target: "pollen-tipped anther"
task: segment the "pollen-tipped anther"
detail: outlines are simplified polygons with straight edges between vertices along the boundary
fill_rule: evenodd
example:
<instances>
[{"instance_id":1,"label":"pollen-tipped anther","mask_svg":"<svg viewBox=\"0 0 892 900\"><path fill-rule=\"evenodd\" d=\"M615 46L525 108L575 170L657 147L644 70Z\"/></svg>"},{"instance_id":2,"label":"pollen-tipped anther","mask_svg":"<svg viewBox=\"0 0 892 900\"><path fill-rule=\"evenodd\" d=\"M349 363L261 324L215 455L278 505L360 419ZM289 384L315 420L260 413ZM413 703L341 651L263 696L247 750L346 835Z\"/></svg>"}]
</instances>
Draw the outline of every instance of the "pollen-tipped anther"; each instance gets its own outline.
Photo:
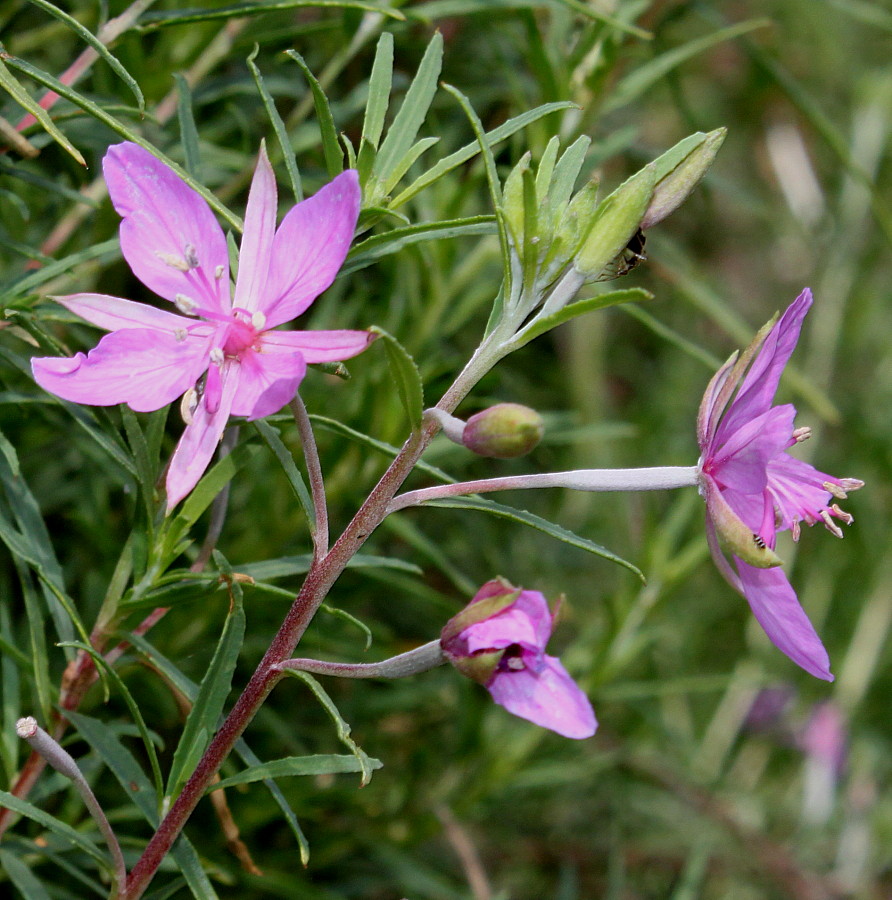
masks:
<instances>
[{"instance_id":1,"label":"pollen-tipped anther","mask_svg":"<svg viewBox=\"0 0 892 900\"><path fill-rule=\"evenodd\" d=\"M191 243L187 243L184 249L185 261L190 269L196 268L200 265L195 246Z\"/></svg>"},{"instance_id":2,"label":"pollen-tipped anther","mask_svg":"<svg viewBox=\"0 0 892 900\"><path fill-rule=\"evenodd\" d=\"M215 280L219 280L222 278L225 271L225 267L223 265L219 265L215 267L214 274Z\"/></svg>"},{"instance_id":3,"label":"pollen-tipped anther","mask_svg":"<svg viewBox=\"0 0 892 900\"><path fill-rule=\"evenodd\" d=\"M191 268L186 260L174 254L158 251L154 251L156 256L166 265L179 271L186 272Z\"/></svg>"},{"instance_id":4,"label":"pollen-tipped anther","mask_svg":"<svg viewBox=\"0 0 892 900\"><path fill-rule=\"evenodd\" d=\"M864 487L865 482L859 479L851 478L842 478L840 481L842 488L847 492L851 492L856 491Z\"/></svg>"},{"instance_id":5,"label":"pollen-tipped anther","mask_svg":"<svg viewBox=\"0 0 892 900\"><path fill-rule=\"evenodd\" d=\"M854 521L854 517L849 513L841 509L838 504L833 503L830 508L833 514L847 525L851 525Z\"/></svg>"},{"instance_id":6,"label":"pollen-tipped anther","mask_svg":"<svg viewBox=\"0 0 892 900\"><path fill-rule=\"evenodd\" d=\"M181 293L176 293L174 301L177 309L185 315L194 315L196 307L198 305L196 301L186 295Z\"/></svg>"},{"instance_id":7,"label":"pollen-tipped anther","mask_svg":"<svg viewBox=\"0 0 892 900\"><path fill-rule=\"evenodd\" d=\"M839 538L843 538L843 533L841 529L833 520L830 509L824 509L820 511L820 516L824 523L826 528L832 533Z\"/></svg>"},{"instance_id":8,"label":"pollen-tipped anther","mask_svg":"<svg viewBox=\"0 0 892 900\"><path fill-rule=\"evenodd\" d=\"M216 347L211 350L209 355L211 363L221 367L225 359L223 348Z\"/></svg>"},{"instance_id":9,"label":"pollen-tipped anther","mask_svg":"<svg viewBox=\"0 0 892 900\"><path fill-rule=\"evenodd\" d=\"M807 426L803 426L793 429L792 438L795 443L800 443L810 438L812 434L812 429Z\"/></svg>"},{"instance_id":10,"label":"pollen-tipped anther","mask_svg":"<svg viewBox=\"0 0 892 900\"><path fill-rule=\"evenodd\" d=\"M847 493L843 486L825 480L822 485L824 489L828 491L831 495L837 499L843 500L847 499Z\"/></svg>"},{"instance_id":11,"label":"pollen-tipped anther","mask_svg":"<svg viewBox=\"0 0 892 900\"><path fill-rule=\"evenodd\" d=\"M266 316L261 311L257 310L251 316L251 325L255 330L260 331L264 329L266 324Z\"/></svg>"}]
</instances>

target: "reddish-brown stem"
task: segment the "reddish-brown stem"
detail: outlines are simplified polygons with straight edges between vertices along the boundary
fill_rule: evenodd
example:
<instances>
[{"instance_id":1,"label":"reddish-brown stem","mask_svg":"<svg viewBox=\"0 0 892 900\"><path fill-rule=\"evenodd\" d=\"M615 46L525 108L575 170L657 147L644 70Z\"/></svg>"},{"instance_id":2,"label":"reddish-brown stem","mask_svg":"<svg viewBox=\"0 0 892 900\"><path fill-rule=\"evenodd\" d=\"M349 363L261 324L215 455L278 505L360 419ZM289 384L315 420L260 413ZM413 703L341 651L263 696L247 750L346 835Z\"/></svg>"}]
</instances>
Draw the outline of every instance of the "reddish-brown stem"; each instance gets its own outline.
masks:
<instances>
[{"instance_id":1,"label":"reddish-brown stem","mask_svg":"<svg viewBox=\"0 0 892 900\"><path fill-rule=\"evenodd\" d=\"M330 589L350 560L387 515L388 505L415 465L439 427L436 421L426 421L421 430L411 436L326 556L314 562L283 623L245 689L230 712L130 874L121 900L137 900L143 893L218 770L283 673L277 667L291 656L304 632ZM437 406L450 413L491 364L481 356L473 358Z\"/></svg>"}]
</instances>

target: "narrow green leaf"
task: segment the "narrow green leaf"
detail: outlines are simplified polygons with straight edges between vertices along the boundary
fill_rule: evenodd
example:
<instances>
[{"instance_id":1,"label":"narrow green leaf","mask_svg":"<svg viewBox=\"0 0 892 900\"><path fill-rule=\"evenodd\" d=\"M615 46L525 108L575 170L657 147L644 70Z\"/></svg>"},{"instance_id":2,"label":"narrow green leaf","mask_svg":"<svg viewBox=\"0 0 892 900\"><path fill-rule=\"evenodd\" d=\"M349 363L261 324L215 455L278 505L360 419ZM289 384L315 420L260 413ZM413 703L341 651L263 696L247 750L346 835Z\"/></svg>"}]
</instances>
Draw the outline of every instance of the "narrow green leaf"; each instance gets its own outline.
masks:
<instances>
[{"instance_id":1,"label":"narrow green leaf","mask_svg":"<svg viewBox=\"0 0 892 900\"><path fill-rule=\"evenodd\" d=\"M91 841L78 831L35 806L5 791L0 791L0 807L6 808L35 822L55 834L63 840L86 853L98 862L103 868L110 870L111 866L110 861L102 851Z\"/></svg>"},{"instance_id":2,"label":"narrow green leaf","mask_svg":"<svg viewBox=\"0 0 892 900\"><path fill-rule=\"evenodd\" d=\"M251 767L209 786L207 793L221 789L254 782L270 778L290 777L312 775L326 775L357 772L364 772L365 768L357 756L333 754L283 758ZM379 769L384 765L378 759L368 758L366 763L371 770Z\"/></svg>"},{"instance_id":3,"label":"narrow green leaf","mask_svg":"<svg viewBox=\"0 0 892 900\"><path fill-rule=\"evenodd\" d=\"M298 469L291 453L281 439L277 430L264 420L256 420L252 424L273 452L284 472L295 496L302 508L309 522L311 531L315 531L316 525L315 512L311 496L302 475Z\"/></svg>"},{"instance_id":4,"label":"narrow green leaf","mask_svg":"<svg viewBox=\"0 0 892 900\"><path fill-rule=\"evenodd\" d=\"M525 510L503 505L486 499L474 497L457 497L426 502L423 506L434 506L444 508L477 510L526 525L544 533L564 543L598 556L627 568L644 581L643 573L634 565L605 548L564 528Z\"/></svg>"},{"instance_id":5,"label":"narrow green leaf","mask_svg":"<svg viewBox=\"0 0 892 900\"><path fill-rule=\"evenodd\" d=\"M282 557L239 565L236 571L250 576L258 581L272 581L283 578L306 574L309 570L313 557L308 554L294 556ZM390 569L420 575L424 572L419 566L405 560L368 554L356 553L347 565L350 569L374 568Z\"/></svg>"},{"instance_id":6,"label":"narrow green leaf","mask_svg":"<svg viewBox=\"0 0 892 900\"><path fill-rule=\"evenodd\" d=\"M43 285L61 275L69 272L82 263L96 261L106 263L120 257L120 246L119 239L115 237L60 259L55 260L38 270L20 279L12 284L9 289L16 297L37 292Z\"/></svg>"},{"instance_id":7,"label":"narrow green leaf","mask_svg":"<svg viewBox=\"0 0 892 900\"><path fill-rule=\"evenodd\" d=\"M318 680L308 673L296 670L286 669L285 674L304 681L316 697L335 725L338 739L350 750L358 763L357 770L361 772L361 786L368 784L371 778L372 771L380 767L380 762L369 757L356 743L351 736L351 729L348 723L343 719L334 703L322 687Z\"/></svg>"},{"instance_id":8,"label":"narrow green leaf","mask_svg":"<svg viewBox=\"0 0 892 900\"><path fill-rule=\"evenodd\" d=\"M329 177L333 178L344 170L343 156L334 121L328 100L322 88L301 55L295 51L290 49L285 51L287 56L293 59L301 69L310 87L313 96L322 143L322 148L327 170Z\"/></svg>"},{"instance_id":9,"label":"narrow green leaf","mask_svg":"<svg viewBox=\"0 0 892 900\"><path fill-rule=\"evenodd\" d=\"M591 139L583 135L567 148L555 166L548 195L552 214L565 208L570 199L586 155L591 144Z\"/></svg>"},{"instance_id":10,"label":"narrow green leaf","mask_svg":"<svg viewBox=\"0 0 892 900\"><path fill-rule=\"evenodd\" d=\"M195 179L200 180L201 176L201 164L199 144L199 136L194 117L191 89L187 80L179 73L174 73L178 99L177 108L181 142L183 147L186 171Z\"/></svg>"},{"instance_id":11,"label":"narrow green leaf","mask_svg":"<svg viewBox=\"0 0 892 900\"><path fill-rule=\"evenodd\" d=\"M0 86L8 92L18 104L33 116L50 136L61 146L81 165L86 167L86 162L81 154L74 146L64 133L60 131L46 111L30 95L21 84L9 70L4 61L9 59L8 55L0 47Z\"/></svg>"},{"instance_id":12,"label":"narrow green leaf","mask_svg":"<svg viewBox=\"0 0 892 900\"><path fill-rule=\"evenodd\" d=\"M396 209L447 173L480 153L481 145L475 140L439 161L426 172L421 175L390 202L389 209ZM569 108L578 108L576 104L568 101L561 101L543 105L506 121L496 128L484 134L485 145L491 148L529 125L552 113Z\"/></svg>"},{"instance_id":13,"label":"narrow green leaf","mask_svg":"<svg viewBox=\"0 0 892 900\"><path fill-rule=\"evenodd\" d=\"M51 900L51 896L43 885L36 877L25 863L13 854L5 850L0 849L0 868L6 875L12 884L26 900Z\"/></svg>"},{"instance_id":14,"label":"narrow green leaf","mask_svg":"<svg viewBox=\"0 0 892 900\"><path fill-rule=\"evenodd\" d=\"M406 154L414 142L420 128L426 117L437 88L437 84L442 67L443 41L441 33L436 32L427 47L414 78L378 152L373 168L373 173L382 182L386 182L395 166Z\"/></svg>"},{"instance_id":15,"label":"narrow green leaf","mask_svg":"<svg viewBox=\"0 0 892 900\"><path fill-rule=\"evenodd\" d=\"M278 112L273 99L266 86L259 69L254 62L259 52L259 44L255 44L254 50L247 58L246 62L251 73L277 138L287 170L293 194L297 203L303 200L303 194L301 180L293 147L289 138L285 124Z\"/></svg>"},{"instance_id":16,"label":"narrow green leaf","mask_svg":"<svg viewBox=\"0 0 892 900\"><path fill-rule=\"evenodd\" d=\"M134 463L137 473L137 480L144 503L144 510L146 514L146 520L150 528L154 517L154 503L155 483L157 474L151 461L147 442L136 414L126 404L122 404L120 408L125 432L132 451Z\"/></svg>"},{"instance_id":17,"label":"narrow green leaf","mask_svg":"<svg viewBox=\"0 0 892 900\"><path fill-rule=\"evenodd\" d=\"M312 422L322 428L344 436L364 446L369 447L391 458L395 457L400 453L400 448L377 439L356 430L336 420L316 414L309 414ZM437 467L420 460L415 466L415 470L427 474L444 483L454 483L456 479Z\"/></svg>"},{"instance_id":18,"label":"narrow green leaf","mask_svg":"<svg viewBox=\"0 0 892 900\"><path fill-rule=\"evenodd\" d=\"M424 408L423 387L420 374L416 364L408 352L391 334L374 325L369 331L382 337L390 371L397 388L401 402L410 422L413 431L420 427Z\"/></svg>"},{"instance_id":19,"label":"narrow green leaf","mask_svg":"<svg viewBox=\"0 0 892 900\"><path fill-rule=\"evenodd\" d=\"M46 0L28 0L28 2L40 8L63 23L74 32L97 53L124 82L135 97L140 115L145 113L145 100L139 85L123 65L98 38L74 18Z\"/></svg>"},{"instance_id":20,"label":"narrow green leaf","mask_svg":"<svg viewBox=\"0 0 892 900\"><path fill-rule=\"evenodd\" d=\"M757 19L739 23L694 40L665 52L646 63L637 67L613 88L606 100L603 109L604 114L614 111L636 100L665 77L671 71L694 56L718 44L760 28L770 27L772 23L767 19Z\"/></svg>"},{"instance_id":21,"label":"narrow green leaf","mask_svg":"<svg viewBox=\"0 0 892 900\"><path fill-rule=\"evenodd\" d=\"M382 133L392 85L393 57L393 34L385 31L380 35L369 81L368 94L362 132L362 139L366 140L370 146L376 150Z\"/></svg>"},{"instance_id":22,"label":"narrow green leaf","mask_svg":"<svg viewBox=\"0 0 892 900\"><path fill-rule=\"evenodd\" d=\"M230 19L263 14L273 11L294 9L307 7L355 9L375 13L400 21L406 18L398 9L383 7L375 3L358 0L261 0L257 2L249 2L211 9L192 8L175 12L161 11L149 13L141 18L144 31L171 25L181 25L218 19Z\"/></svg>"},{"instance_id":23,"label":"narrow green leaf","mask_svg":"<svg viewBox=\"0 0 892 900\"><path fill-rule=\"evenodd\" d=\"M16 569L20 580L28 625L29 647L31 662L31 673L40 709L40 718L44 721L49 721L53 706L54 685L51 681L47 645L44 610L38 602L33 586L30 574L20 560L15 560Z\"/></svg>"},{"instance_id":24,"label":"narrow green leaf","mask_svg":"<svg viewBox=\"0 0 892 900\"><path fill-rule=\"evenodd\" d=\"M91 645L77 642L73 642L68 646L73 646L84 651L90 656L97 668L103 672L105 679L113 684L124 701L136 726L142 740L152 773L155 788L153 808L157 808L163 794L163 779L153 740L137 703L124 682L114 667L107 662L102 654L98 653Z\"/></svg>"},{"instance_id":25,"label":"narrow green leaf","mask_svg":"<svg viewBox=\"0 0 892 900\"><path fill-rule=\"evenodd\" d=\"M210 505L222 489L259 449L256 445L240 443L230 453L216 463L202 478L185 501L171 524L168 539L168 546L188 532L202 514Z\"/></svg>"},{"instance_id":26,"label":"narrow green leaf","mask_svg":"<svg viewBox=\"0 0 892 900\"><path fill-rule=\"evenodd\" d=\"M459 219L411 225L374 235L351 248L346 261L340 272L339 277L366 267L415 243L459 237L493 234L497 231L495 215L482 215Z\"/></svg>"},{"instance_id":27,"label":"narrow green leaf","mask_svg":"<svg viewBox=\"0 0 892 900\"><path fill-rule=\"evenodd\" d=\"M100 721L76 712L71 712L70 717L81 735L98 754L150 825L157 826L159 819L156 796L144 772L131 753L121 743L117 733ZM203 900L217 900L217 896L192 845L184 835L180 835L171 851L171 855L185 878L194 896Z\"/></svg>"},{"instance_id":28,"label":"narrow green leaf","mask_svg":"<svg viewBox=\"0 0 892 900\"><path fill-rule=\"evenodd\" d=\"M502 191L496 168L494 157L481 123L468 98L454 87L444 83L443 88L458 101L468 119L477 139L478 146L483 158L487 182L493 207L496 212L497 224L503 269L503 282L505 286L505 298L511 297L514 292L514 276L511 260L511 252L509 244L508 228L503 216L502 205ZM487 327L487 332L496 325L491 316L490 323ZM499 313L502 307L497 306Z\"/></svg>"},{"instance_id":29,"label":"narrow green leaf","mask_svg":"<svg viewBox=\"0 0 892 900\"><path fill-rule=\"evenodd\" d=\"M602 22L618 30L646 40L651 37L649 32L610 16L591 6L577 0L484 0L430 0L409 10L410 16L426 21L447 17L449 18L483 13L490 16L494 10L513 10L543 8L547 9L557 6L563 6L573 12L590 19Z\"/></svg>"},{"instance_id":30,"label":"narrow green leaf","mask_svg":"<svg viewBox=\"0 0 892 900\"><path fill-rule=\"evenodd\" d=\"M232 605L215 651L186 722L172 762L168 777L167 796L170 800L176 797L202 755L215 731L227 697L231 689L232 677L244 637L245 617L237 584L232 584Z\"/></svg>"},{"instance_id":31,"label":"narrow green leaf","mask_svg":"<svg viewBox=\"0 0 892 900\"><path fill-rule=\"evenodd\" d=\"M538 336L580 315L619 304L633 302L643 302L654 298L651 293L641 288L631 288L598 295L571 303L551 315L536 318L520 331L510 343L511 352L524 346Z\"/></svg>"},{"instance_id":32,"label":"narrow green leaf","mask_svg":"<svg viewBox=\"0 0 892 900\"><path fill-rule=\"evenodd\" d=\"M421 155L440 141L440 137L428 137L417 141L406 153L403 158L394 165L383 185L384 194L388 195L395 187Z\"/></svg>"}]
</instances>

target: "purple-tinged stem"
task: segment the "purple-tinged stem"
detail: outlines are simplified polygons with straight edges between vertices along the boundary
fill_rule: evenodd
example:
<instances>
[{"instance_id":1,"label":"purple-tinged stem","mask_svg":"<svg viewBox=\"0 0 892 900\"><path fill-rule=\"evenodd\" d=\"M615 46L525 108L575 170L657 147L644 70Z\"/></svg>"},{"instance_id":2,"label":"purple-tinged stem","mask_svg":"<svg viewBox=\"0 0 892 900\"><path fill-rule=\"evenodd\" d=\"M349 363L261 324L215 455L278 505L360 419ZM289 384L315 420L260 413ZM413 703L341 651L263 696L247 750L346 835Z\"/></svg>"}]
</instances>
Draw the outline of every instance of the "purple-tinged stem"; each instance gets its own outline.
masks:
<instances>
[{"instance_id":1,"label":"purple-tinged stem","mask_svg":"<svg viewBox=\"0 0 892 900\"><path fill-rule=\"evenodd\" d=\"M442 652L439 639L383 661L372 663L342 663L300 658L288 659L276 666L277 671L294 670L317 674L348 678L361 679L377 678L390 679L402 678L432 669L446 662L446 658Z\"/></svg>"},{"instance_id":2,"label":"purple-tinged stem","mask_svg":"<svg viewBox=\"0 0 892 900\"><path fill-rule=\"evenodd\" d=\"M71 780L84 802L89 812L97 824L105 840L112 858L114 867L115 891L114 896L121 896L127 877L126 867L119 843L98 801L75 761L47 732L40 728L33 717L25 717L16 722L16 732L19 738L23 740L52 767Z\"/></svg>"},{"instance_id":3,"label":"purple-tinged stem","mask_svg":"<svg viewBox=\"0 0 892 900\"><path fill-rule=\"evenodd\" d=\"M650 468L574 470L570 471L513 476L434 486L405 493L394 498L388 507L388 513L434 500L457 496L498 491L538 488L567 488L575 490L596 492L662 490L693 486L697 485L697 467L654 467Z\"/></svg>"}]
</instances>

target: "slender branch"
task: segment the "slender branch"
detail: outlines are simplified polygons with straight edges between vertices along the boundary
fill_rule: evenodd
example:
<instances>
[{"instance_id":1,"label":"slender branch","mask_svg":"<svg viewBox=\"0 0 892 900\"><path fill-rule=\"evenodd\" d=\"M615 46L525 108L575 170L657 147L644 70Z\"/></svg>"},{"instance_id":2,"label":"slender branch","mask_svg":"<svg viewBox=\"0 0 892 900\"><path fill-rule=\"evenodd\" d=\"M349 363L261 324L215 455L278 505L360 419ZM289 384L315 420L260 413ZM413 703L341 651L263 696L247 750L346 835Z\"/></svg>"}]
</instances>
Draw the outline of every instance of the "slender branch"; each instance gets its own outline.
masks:
<instances>
[{"instance_id":1,"label":"slender branch","mask_svg":"<svg viewBox=\"0 0 892 900\"><path fill-rule=\"evenodd\" d=\"M324 483L318 451L313 430L305 405L299 395L295 394L290 406L296 423L307 467L313 503L315 521L312 526L312 536L314 547L314 558L320 559L328 552L329 542L329 527L327 506Z\"/></svg>"},{"instance_id":2,"label":"slender branch","mask_svg":"<svg viewBox=\"0 0 892 900\"><path fill-rule=\"evenodd\" d=\"M23 740L52 767L71 780L99 828L112 856L116 889L115 896L120 896L126 881L126 867L120 846L113 830L92 790L74 760L47 732L40 728L33 717L25 717L16 722L16 734Z\"/></svg>"},{"instance_id":3,"label":"slender branch","mask_svg":"<svg viewBox=\"0 0 892 900\"><path fill-rule=\"evenodd\" d=\"M652 467L654 468L582 470L505 477L434 486L405 493L394 498L388 508L388 513L436 499L480 493L508 490L563 487L575 490L596 492L662 490L693 486L697 484L697 467Z\"/></svg>"},{"instance_id":4,"label":"slender branch","mask_svg":"<svg viewBox=\"0 0 892 900\"><path fill-rule=\"evenodd\" d=\"M358 679L376 678L393 679L405 677L429 670L447 662L438 639L388 659L373 663L340 663L300 658L287 659L275 667L279 671L294 670L317 674Z\"/></svg>"}]
</instances>

